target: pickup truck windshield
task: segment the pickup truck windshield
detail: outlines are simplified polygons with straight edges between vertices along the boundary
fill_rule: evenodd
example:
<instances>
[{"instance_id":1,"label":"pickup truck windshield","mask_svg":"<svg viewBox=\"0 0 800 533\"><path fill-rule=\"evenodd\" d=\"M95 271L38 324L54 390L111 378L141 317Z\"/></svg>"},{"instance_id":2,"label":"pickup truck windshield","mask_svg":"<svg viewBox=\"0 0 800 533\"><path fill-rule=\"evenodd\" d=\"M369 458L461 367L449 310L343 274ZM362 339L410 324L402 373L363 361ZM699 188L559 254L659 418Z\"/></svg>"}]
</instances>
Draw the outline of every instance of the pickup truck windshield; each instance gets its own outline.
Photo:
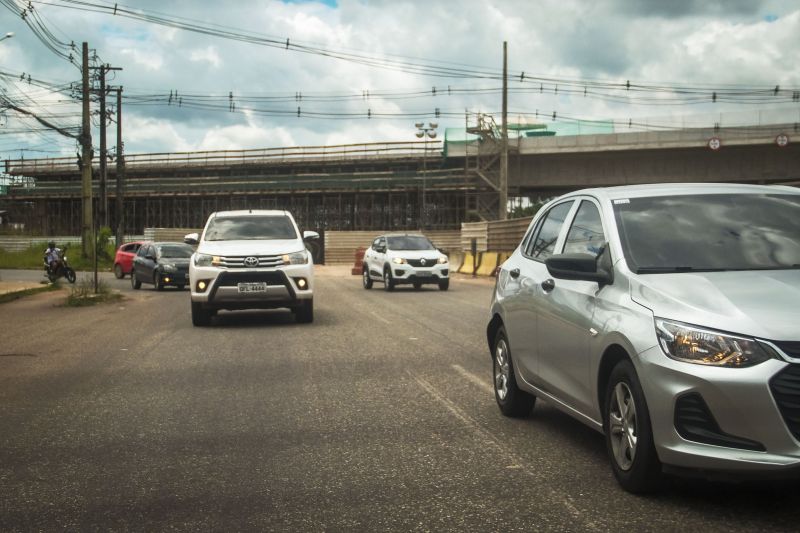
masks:
<instances>
[{"instance_id":1,"label":"pickup truck windshield","mask_svg":"<svg viewBox=\"0 0 800 533\"><path fill-rule=\"evenodd\" d=\"M206 230L204 240L209 241L234 240L264 240L297 239L298 235L289 217L282 215L254 215L250 216L217 216L211 220Z\"/></svg>"},{"instance_id":2,"label":"pickup truck windshield","mask_svg":"<svg viewBox=\"0 0 800 533\"><path fill-rule=\"evenodd\" d=\"M626 261L631 271L643 274L678 272L737 270L766 270L800 268L800 195L782 194L707 194L636 198L614 200L614 212Z\"/></svg>"}]
</instances>

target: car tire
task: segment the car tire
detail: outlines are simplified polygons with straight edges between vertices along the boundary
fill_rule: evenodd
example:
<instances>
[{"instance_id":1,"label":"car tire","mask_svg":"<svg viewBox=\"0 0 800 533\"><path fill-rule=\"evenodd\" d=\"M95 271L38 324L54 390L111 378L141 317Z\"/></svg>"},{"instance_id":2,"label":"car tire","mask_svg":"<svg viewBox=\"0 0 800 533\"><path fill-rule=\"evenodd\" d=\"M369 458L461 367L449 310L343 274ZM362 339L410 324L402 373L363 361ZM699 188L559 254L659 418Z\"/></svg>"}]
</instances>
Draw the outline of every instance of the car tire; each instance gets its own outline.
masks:
<instances>
[{"instance_id":1,"label":"car tire","mask_svg":"<svg viewBox=\"0 0 800 533\"><path fill-rule=\"evenodd\" d=\"M313 299L312 299L302 301L302 305L294 310L296 322L299 323L313 323Z\"/></svg>"},{"instance_id":2,"label":"car tire","mask_svg":"<svg viewBox=\"0 0 800 533\"><path fill-rule=\"evenodd\" d=\"M117 279L123 279L124 277L124 273L121 264L118 263L114 265L114 274Z\"/></svg>"},{"instance_id":3,"label":"car tire","mask_svg":"<svg viewBox=\"0 0 800 533\"><path fill-rule=\"evenodd\" d=\"M528 416L535 405L536 397L518 388L516 378L514 366L505 329L501 326L495 336L492 355L493 365L493 386L496 401L503 415L516 418L523 418Z\"/></svg>"},{"instance_id":4,"label":"car tire","mask_svg":"<svg viewBox=\"0 0 800 533\"><path fill-rule=\"evenodd\" d=\"M390 269L388 267L384 269L383 279L384 285L384 289L389 292L393 291L395 287L395 283L392 277Z\"/></svg>"},{"instance_id":5,"label":"car tire","mask_svg":"<svg viewBox=\"0 0 800 533\"><path fill-rule=\"evenodd\" d=\"M662 468L655 447L646 400L633 364L626 359L617 363L611 372L604 395L603 424L607 450L614 474L619 483L626 491L636 494L644 494L656 491L660 486L662 479Z\"/></svg>"},{"instance_id":6,"label":"car tire","mask_svg":"<svg viewBox=\"0 0 800 533\"><path fill-rule=\"evenodd\" d=\"M363 287L368 290L372 288L373 286L373 281L370 276L367 268L365 267L362 272L362 275Z\"/></svg>"},{"instance_id":7,"label":"car tire","mask_svg":"<svg viewBox=\"0 0 800 533\"><path fill-rule=\"evenodd\" d=\"M135 273L136 272L131 272L131 285L134 290L139 290L141 287L141 282L137 280Z\"/></svg>"},{"instance_id":8,"label":"car tire","mask_svg":"<svg viewBox=\"0 0 800 533\"><path fill-rule=\"evenodd\" d=\"M203 309L201 303L197 302L191 302L191 308L192 322L194 326L199 327L209 326L213 315L211 311Z\"/></svg>"},{"instance_id":9,"label":"car tire","mask_svg":"<svg viewBox=\"0 0 800 533\"><path fill-rule=\"evenodd\" d=\"M155 273L153 279L154 289L158 291L163 291L164 289L163 280L162 282L161 276L157 273Z\"/></svg>"},{"instance_id":10,"label":"car tire","mask_svg":"<svg viewBox=\"0 0 800 533\"><path fill-rule=\"evenodd\" d=\"M449 288L449 279L445 279L445 280L439 282L439 289L442 291L447 291Z\"/></svg>"}]
</instances>

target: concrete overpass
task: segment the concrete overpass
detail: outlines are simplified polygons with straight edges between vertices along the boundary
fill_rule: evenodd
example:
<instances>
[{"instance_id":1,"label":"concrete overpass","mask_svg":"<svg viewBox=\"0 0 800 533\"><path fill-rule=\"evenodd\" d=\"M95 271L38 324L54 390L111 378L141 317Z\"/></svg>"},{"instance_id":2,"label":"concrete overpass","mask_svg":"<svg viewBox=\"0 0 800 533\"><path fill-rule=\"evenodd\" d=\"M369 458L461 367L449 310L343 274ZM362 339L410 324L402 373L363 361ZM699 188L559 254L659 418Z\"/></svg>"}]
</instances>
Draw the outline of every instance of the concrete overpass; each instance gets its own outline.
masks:
<instances>
[{"instance_id":1,"label":"concrete overpass","mask_svg":"<svg viewBox=\"0 0 800 533\"><path fill-rule=\"evenodd\" d=\"M496 129L475 130L477 141L438 143L410 142L168 154L135 154L126 156L126 231L137 234L145 227L199 227L212 210L253 207L291 209L306 227L321 229L452 229L465 221L496 218L499 207L499 141ZM660 182L723 182L800 184L800 134L797 123L769 126L520 138L510 139L509 174L509 196L547 197L576 188ZM5 161L6 172L13 176L35 178L35 186L13 185L0 206L17 213L24 212L28 225L46 233L77 233L80 227L80 179L76 162L73 158ZM115 220L113 165L109 165L110 220ZM780 147L775 139L783 133L789 143ZM708 147L711 138L720 140L717 151Z\"/></svg>"}]
</instances>

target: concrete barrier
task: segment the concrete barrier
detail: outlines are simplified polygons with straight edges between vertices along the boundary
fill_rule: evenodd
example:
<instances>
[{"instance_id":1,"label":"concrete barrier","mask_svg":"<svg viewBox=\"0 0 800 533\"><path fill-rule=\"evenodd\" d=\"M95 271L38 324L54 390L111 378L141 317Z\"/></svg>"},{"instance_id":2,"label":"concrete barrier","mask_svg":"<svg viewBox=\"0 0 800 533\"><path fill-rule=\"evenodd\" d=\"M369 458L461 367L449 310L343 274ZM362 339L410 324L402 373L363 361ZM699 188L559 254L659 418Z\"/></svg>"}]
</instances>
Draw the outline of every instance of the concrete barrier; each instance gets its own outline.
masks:
<instances>
[{"instance_id":1,"label":"concrete barrier","mask_svg":"<svg viewBox=\"0 0 800 533\"><path fill-rule=\"evenodd\" d=\"M485 252L481 254L480 265L477 270L477 274L483 276L493 276L496 268L498 264L498 258L499 254L496 252Z\"/></svg>"},{"instance_id":2,"label":"concrete barrier","mask_svg":"<svg viewBox=\"0 0 800 533\"><path fill-rule=\"evenodd\" d=\"M450 269L451 272L458 272L462 265L464 260L464 254L459 251L455 251L448 254Z\"/></svg>"},{"instance_id":3,"label":"concrete barrier","mask_svg":"<svg viewBox=\"0 0 800 533\"><path fill-rule=\"evenodd\" d=\"M462 264L457 272L464 274L474 274L473 263L473 256L471 252L466 252L464 255L464 259Z\"/></svg>"}]
</instances>

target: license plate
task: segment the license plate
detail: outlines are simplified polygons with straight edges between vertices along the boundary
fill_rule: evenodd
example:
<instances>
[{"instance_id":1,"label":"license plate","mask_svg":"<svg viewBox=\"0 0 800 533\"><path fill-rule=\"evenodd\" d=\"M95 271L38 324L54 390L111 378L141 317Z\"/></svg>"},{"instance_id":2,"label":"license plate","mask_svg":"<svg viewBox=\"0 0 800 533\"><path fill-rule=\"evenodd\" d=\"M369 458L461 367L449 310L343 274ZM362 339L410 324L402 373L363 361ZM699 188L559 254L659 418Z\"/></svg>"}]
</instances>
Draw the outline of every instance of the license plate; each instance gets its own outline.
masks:
<instances>
[{"instance_id":1,"label":"license plate","mask_svg":"<svg viewBox=\"0 0 800 533\"><path fill-rule=\"evenodd\" d=\"M246 282L244 283L238 283L238 292L241 293L266 292L267 288L267 282Z\"/></svg>"},{"instance_id":2,"label":"license plate","mask_svg":"<svg viewBox=\"0 0 800 533\"><path fill-rule=\"evenodd\" d=\"M432 275L432 273L428 271L419 271L415 274L419 277L428 277Z\"/></svg>"}]
</instances>

